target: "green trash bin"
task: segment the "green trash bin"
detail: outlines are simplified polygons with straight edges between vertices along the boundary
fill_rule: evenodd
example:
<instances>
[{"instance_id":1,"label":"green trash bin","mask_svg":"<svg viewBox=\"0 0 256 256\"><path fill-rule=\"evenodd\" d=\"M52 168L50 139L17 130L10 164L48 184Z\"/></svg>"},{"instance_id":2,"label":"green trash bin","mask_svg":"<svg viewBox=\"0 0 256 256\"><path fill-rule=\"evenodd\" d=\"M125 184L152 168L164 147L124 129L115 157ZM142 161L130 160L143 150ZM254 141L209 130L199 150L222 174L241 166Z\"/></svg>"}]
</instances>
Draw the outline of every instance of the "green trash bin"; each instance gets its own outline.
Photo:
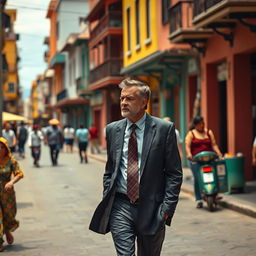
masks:
<instances>
[{"instance_id":1,"label":"green trash bin","mask_svg":"<svg viewBox=\"0 0 256 256\"><path fill-rule=\"evenodd\" d=\"M225 158L227 174L228 182L228 193L236 192L241 193L241 192L245 192L245 187L244 168L244 157L240 156L241 157L233 157Z\"/></svg>"},{"instance_id":2,"label":"green trash bin","mask_svg":"<svg viewBox=\"0 0 256 256\"><path fill-rule=\"evenodd\" d=\"M216 160L216 169L218 180L218 188L220 193L223 193L228 192L228 180L227 175L226 164L225 160Z\"/></svg>"}]
</instances>

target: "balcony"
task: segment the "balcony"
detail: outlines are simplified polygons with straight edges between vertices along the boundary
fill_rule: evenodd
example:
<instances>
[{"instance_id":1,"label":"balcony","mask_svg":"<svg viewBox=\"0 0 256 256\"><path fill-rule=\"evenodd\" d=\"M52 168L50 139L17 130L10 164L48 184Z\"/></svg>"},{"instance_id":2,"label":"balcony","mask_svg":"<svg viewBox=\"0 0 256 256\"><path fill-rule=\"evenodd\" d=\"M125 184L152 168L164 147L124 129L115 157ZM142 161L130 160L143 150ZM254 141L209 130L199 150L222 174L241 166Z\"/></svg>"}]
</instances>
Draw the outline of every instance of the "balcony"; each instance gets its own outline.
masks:
<instances>
[{"instance_id":1,"label":"balcony","mask_svg":"<svg viewBox=\"0 0 256 256\"><path fill-rule=\"evenodd\" d=\"M58 102L66 98L67 98L67 90L65 89L63 90L59 93L57 95L57 102Z\"/></svg>"},{"instance_id":2,"label":"balcony","mask_svg":"<svg viewBox=\"0 0 256 256\"><path fill-rule=\"evenodd\" d=\"M107 77L116 76L120 76L120 71L122 67L123 63L123 60L121 59L111 59L98 66L94 69L90 71L90 83L94 83L96 81Z\"/></svg>"},{"instance_id":3,"label":"balcony","mask_svg":"<svg viewBox=\"0 0 256 256\"><path fill-rule=\"evenodd\" d=\"M256 18L256 1L250 0L239 1L235 0L194 0L194 14L193 23L196 28L209 27L219 27L223 28L230 27L229 24L231 24L238 20L242 23L246 23L241 19L252 18ZM230 26L233 27L233 25Z\"/></svg>"},{"instance_id":4,"label":"balcony","mask_svg":"<svg viewBox=\"0 0 256 256\"><path fill-rule=\"evenodd\" d=\"M79 96L83 95L87 95L91 93L88 90L88 86L89 82L87 77L83 77L85 78L81 78L77 79L76 83L77 95Z\"/></svg>"},{"instance_id":5,"label":"balcony","mask_svg":"<svg viewBox=\"0 0 256 256\"><path fill-rule=\"evenodd\" d=\"M103 18L99 20L99 22L90 32L90 38L94 40L108 30L115 29L121 29L122 27L122 12L118 11L112 11L107 15L103 16Z\"/></svg>"},{"instance_id":6,"label":"balcony","mask_svg":"<svg viewBox=\"0 0 256 256\"><path fill-rule=\"evenodd\" d=\"M204 30L206 29L197 30L192 26L193 12L194 2L191 0L187 0L189 1L181 1L176 4L169 9L170 25L170 32L169 39L174 43L180 43L201 42L206 40L214 33L210 30Z\"/></svg>"}]
</instances>

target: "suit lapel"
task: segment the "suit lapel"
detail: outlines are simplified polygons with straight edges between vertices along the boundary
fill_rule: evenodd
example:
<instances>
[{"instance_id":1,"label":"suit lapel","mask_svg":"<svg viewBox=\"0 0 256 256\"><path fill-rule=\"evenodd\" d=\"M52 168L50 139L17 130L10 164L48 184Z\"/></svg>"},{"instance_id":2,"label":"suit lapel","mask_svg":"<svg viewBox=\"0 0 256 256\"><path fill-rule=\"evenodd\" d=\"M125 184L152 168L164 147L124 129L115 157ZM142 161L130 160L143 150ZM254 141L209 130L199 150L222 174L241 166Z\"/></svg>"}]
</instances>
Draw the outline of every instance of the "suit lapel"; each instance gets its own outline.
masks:
<instances>
[{"instance_id":1,"label":"suit lapel","mask_svg":"<svg viewBox=\"0 0 256 256\"><path fill-rule=\"evenodd\" d=\"M124 138L125 130L127 123L126 119L123 119L121 123L117 126L116 130L115 139L115 146L116 150L115 155L116 153L115 158L116 162L115 167L115 172L118 167L119 169L120 161L121 159L123 146L124 142Z\"/></svg>"},{"instance_id":2,"label":"suit lapel","mask_svg":"<svg viewBox=\"0 0 256 256\"><path fill-rule=\"evenodd\" d=\"M140 171L141 169L141 176L142 176L147 158L149 153L150 148L155 135L156 130L155 128L155 124L152 118L148 115L146 117L145 123L145 127L143 141L142 153Z\"/></svg>"}]
</instances>

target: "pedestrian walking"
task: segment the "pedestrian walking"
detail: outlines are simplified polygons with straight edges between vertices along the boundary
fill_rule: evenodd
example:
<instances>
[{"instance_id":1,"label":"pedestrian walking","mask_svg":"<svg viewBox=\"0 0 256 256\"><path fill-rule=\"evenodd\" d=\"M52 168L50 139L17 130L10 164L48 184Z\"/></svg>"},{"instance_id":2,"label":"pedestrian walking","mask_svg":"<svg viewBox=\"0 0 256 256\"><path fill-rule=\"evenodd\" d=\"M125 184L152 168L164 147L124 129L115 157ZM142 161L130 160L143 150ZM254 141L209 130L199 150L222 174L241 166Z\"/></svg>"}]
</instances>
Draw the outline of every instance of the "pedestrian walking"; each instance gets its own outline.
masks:
<instances>
[{"instance_id":1,"label":"pedestrian walking","mask_svg":"<svg viewBox=\"0 0 256 256\"><path fill-rule=\"evenodd\" d=\"M76 140L78 144L79 150L80 161L82 164L83 160L85 163L88 163L87 150L89 134L89 132L87 128L86 129L82 123L79 128L76 132Z\"/></svg>"},{"instance_id":2,"label":"pedestrian walking","mask_svg":"<svg viewBox=\"0 0 256 256\"><path fill-rule=\"evenodd\" d=\"M199 183L198 171L198 167L197 163L192 162L192 160L193 156L201 152L206 151L212 151L216 153L219 157L220 158L222 158L222 154L219 149L217 144L213 133L212 130L205 128L205 125L203 117L199 116L198 116L193 119L193 126L191 130L187 133L185 140L185 145L187 157L190 162L190 167L192 171L194 179L194 189L195 199L197 204L196 205L197 208L201 208L203 207L203 203L200 190Z\"/></svg>"},{"instance_id":3,"label":"pedestrian walking","mask_svg":"<svg viewBox=\"0 0 256 256\"><path fill-rule=\"evenodd\" d=\"M26 127L25 128L25 124L22 120L18 129L17 134L18 146L19 156L23 158L25 158L25 144L27 140L28 136L28 131Z\"/></svg>"},{"instance_id":4,"label":"pedestrian walking","mask_svg":"<svg viewBox=\"0 0 256 256\"><path fill-rule=\"evenodd\" d=\"M39 125L35 124L33 126L33 131L32 129L29 133L28 140L28 146L29 146L31 150L31 154L34 160L33 164L37 167L40 167L39 160L40 160L41 150L41 141L43 141L44 137L42 132L39 129Z\"/></svg>"},{"instance_id":5,"label":"pedestrian walking","mask_svg":"<svg viewBox=\"0 0 256 256\"><path fill-rule=\"evenodd\" d=\"M6 124L5 122L5 127L2 132L3 137L7 140L8 144L9 147L12 153L16 152L15 151L16 143L17 143L16 136L14 132L11 128L11 126L9 122L7 122Z\"/></svg>"},{"instance_id":6,"label":"pedestrian walking","mask_svg":"<svg viewBox=\"0 0 256 256\"><path fill-rule=\"evenodd\" d=\"M54 166L58 165L58 158L59 152L62 147L63 143L63 134L61 130L58 126L59 125L59 121L56 119L51 119L49 122L50 126L46 128L45 144L47 145L48 143L50 150L50 154L53 167Z\"/></svg>"},{"instance_id":7,"label":"pedestrian walking","mask_svg":"<svg viewBox=\"0 0 256 256\"><path fill-rule=\"evenodd\" d=\"M65 148L65 152L66 152L69 153L67 152L73 153L73 146L75 134L75 131L73 127L70 127L72 126L68 124L64 129L64 138Z\"/></svg>"},{"instance_id":8,"label":"pedestrian walking","mask_svg":"<svg viewBox=\"0 0 256 256\"><path fill-rule=\"evenodd\" d=\"M98 132L98 128L94 125L96 124L92 124L90 128L89 127L90 139L90 150L93 155L96 151L99 155L100 151L99 144Z\"/></svg>"},{"instance_id":9,"label":"pedestrian walking","mask_svg":"<svg viewBox=\"0 0 256 256\"><path fill-rule=\"evenodd\" d=\"M149 115L145 113L150 96L150 88L146 83L136 80L124 79L119 86L122 90L120 99L121 113L124 119L107 125L106 130L107 152L107 160L103 182L104 186L103 197L94 214L90 224L90 229L98 233L104 234L111 231L117 254L118 255L135 255L135 242L137 238L137 251L139 256L156 256L160 255L165 235L165 224L170 226L178 200L182 178L182 168L175 135L175 128L172 122L167 122L163 120Z\"/></svg>"},{"instance_id":10,"label":"pedestrian walking","mask_svg":"<svg viewBox=\"0 0 256 256\"><path fill-rule=\"evenodd\" d=\"M180 137L180 133L178 129L175 129L176 139L179 152L181 160L182 158L183 160L183 154L182 145L182 141ZM164 117L163 120L170 121L171 121L171 118L169 117Z\"/></svg>"},{"instance_id":11,"label":"pedestrian walking","mask_svg":"<svg viewBox=\"0 0 256 256\"><path fill-rule=\"evenodd\" d=\"M8 143L6 139L0 136L0 197L0 206L1 204L0 211L0 251L3 251L4 249L3 245L4 241L3 239L5 234L8 245L14 243L14 238L11 232L15 231L19 227L19 222L15 218L17 209L16 206L16 201L14 188L14 184L19 181L23 177L23 173L19 166L18 162L12 157L9 147L8 148Z\"/></svg>"}]
</instances>

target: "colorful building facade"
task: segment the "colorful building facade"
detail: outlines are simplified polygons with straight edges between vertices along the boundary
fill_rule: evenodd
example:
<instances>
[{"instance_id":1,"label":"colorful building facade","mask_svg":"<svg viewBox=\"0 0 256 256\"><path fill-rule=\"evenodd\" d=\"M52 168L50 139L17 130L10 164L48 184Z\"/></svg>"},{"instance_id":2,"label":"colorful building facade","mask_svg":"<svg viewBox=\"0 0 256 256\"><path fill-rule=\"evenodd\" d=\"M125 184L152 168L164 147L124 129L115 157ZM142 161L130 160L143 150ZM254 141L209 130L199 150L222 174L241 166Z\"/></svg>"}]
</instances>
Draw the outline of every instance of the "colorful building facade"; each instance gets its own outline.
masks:
<instances>
[{"instance_id":1,"label":"colorful building facade","mask_svg":"<svg viewBox=\"0 0 256 256\"><path fill-rule=\"evenodd\" d=\"M82 123L87 126L90 120L89 105L89 100L85 96L87 88L88 64L88 58L87 43L88 35L85 36L83 31L80 31L81 27L80 19L83 13L85 15L89 12L88 0L79 0L75 1L67 0L58 1L52 0L49 5L47 15L46 17L50 20L50 32L49 39L46 40L49 46L49 49L45 56L48 63L48 69L45 74L48 79L50 93L51 91L50 104L47 109L52 109L52 115L60 120L63 125L69 124L77 128ZM73 11L70 13L70 8Z\"/></svg>"},{"instance_id":2,"label":"colorful building facade","mask_svg":"<svg viewBox=\"0 0 256 256\"><path fill-rule=\"evenodd\" d=\"M256 52L255 16L256 12L256 1L224 1L220 0L210 1L197 1L181 1L171 8L173 13L177 13L176 19L171 20L171 27L175 28L170 33L170 39L178 43L188 43L199 52L198 57L200 60L200 78L201 104L202 114L206 120L207 126L214 131L216 138L222 152L234 155L240 151L245 157L245 176L248 181L255 178L256 174L253 170L251 164L251 150L253 139L256 134L256 91L255 74ZM193 84L193 79L188 82ZM182 17L179 21L178 17Z\"/></svg>"},{"instance_id":3,"label":"colorful building facade","mask_svg":"<svg viewBox=\"0 0 256 256\"><path fill-rule=\"evenodd\" d=\"M19 114L23 112L19 109L20 104L21 96L19 80L18 67L19 56L18 55L17 40L19 39L19 35L15 33L14 29L14 25L16 18L16 10L6 9L5 12L10 18L10 27L5 33L5 42L3 52L5 56L6 62L8 66L8 75L3 86L4 102L4 110L12 113Z\"/></svg>"},{"instance_id":4,"label":"colorful building facade","mask_svg":"<svg viewBox=\"0 0 256 256\"><path fill-rule=\"evenodd\" d=\"M91 10L86 19L89 23L89 30L90 34L89 43L90 68L89 79L89 89L92 93L90 103L92 111L92 122L95 124L99 131L100 140L103 147L105 147L105 142L104 129L107 124L121 118L120 113L119 100L120 92L117 85L119 84L122 79L120 72L123 65L123 45L122 12L122 0L105 0L103 1L90 1L90 6Z\"/></svg>"},{"instance_id":5,"label":"colorful building facade","mask_svg":"<svg viewBox=\"0 0 256 256\"><path fill-rule=\"evenodd\" d=\"M168 115L175 123L177 128L180 129L181 135L184 138L187 128L187 123L185 118L186 114L186 88L186 77L188 73L188 63L189 59L194 59L189 46L170 43L169 38L168 8L169 6L168 1L147 0L123 0L124 46L124 67L121 73L127 76L136 76L143 80L147 81L151 85L152 94L150 103L148 107L148 112L152 115L162 118ZM197 72L196 68L193 72Z\"/></svg>"}]
</instances>

